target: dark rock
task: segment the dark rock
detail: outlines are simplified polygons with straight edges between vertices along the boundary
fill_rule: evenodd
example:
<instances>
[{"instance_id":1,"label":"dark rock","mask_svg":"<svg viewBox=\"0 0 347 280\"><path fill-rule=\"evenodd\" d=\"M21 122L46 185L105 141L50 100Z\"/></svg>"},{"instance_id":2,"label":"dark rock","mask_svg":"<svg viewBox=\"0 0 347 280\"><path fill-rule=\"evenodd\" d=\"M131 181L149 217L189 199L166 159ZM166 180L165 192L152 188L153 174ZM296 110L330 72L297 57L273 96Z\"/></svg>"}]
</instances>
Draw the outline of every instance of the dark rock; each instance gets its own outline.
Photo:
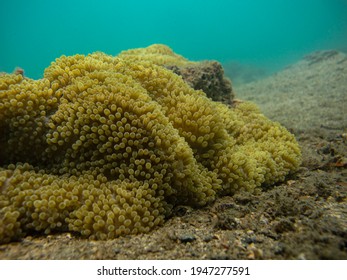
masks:
<instances>
[{"instance_id":1,"label":"dark rock","mask_svg":"<svg viewBox=\"0 0 347 280\"><path fill-rule=\"evenodd\" d=\"M209 234L205 236L204 235L203 240L205 242L209 242L215 238L215 236L211 234Z\"/></svg>"},{"instance_id":2,"label":"dark rock","mask_svg":"<svg viewBox=\"0 0 347 280\"><path fill-rule=\"evenodd\" d=\"M192 242L196 240L196 238L193 234L187 233L183 234L177 236L178 240L179 240L183 243L185 243Z\"/></svg>"},{"instance_id":3,"label":"dark rock","mask_svg":"<svg viewBox=\"0 0 347 280\"><path fill-rule=\"evenodd\" d=\"M249 236L245 237L242 241L244 241L242 242L248 244L255 243L257 242L257 238L254 236Z\"/></svg>"},{"instance_id":4,"label":"dark rock","mask_svg":"<svg viewBox=\"0 0 347 280\"><path fill-rule=\"evenodd\" d=\"M196 90L201 90L205 92L208 97L215 101L220 101L228 105L232 105L232 101L234 98L234 93L232 89L231 81L224 76L224 71L222 66L219 62L215 61L203 61L198 63L187 66L168 66L166 67L182 77L186 83Z\"/></svg>"},{"instance_id":5,"label":"dark rock","mask_svg":"<svg viewBox=\"0 0 347 280\"><path fill-rule=\"evenodd\" d=\"M304 59L308 61L310 66L311 65L325 60L326 60L339 54L340 53L336 50L326 50L322 51L317 51L305 56Z\"/></svg>"},{"instance_id":6,"label":"dark rock","mask_svg":"<svg viewBox=\"0 0 347 280\"><path fill-rule=\"evenodd\" d=\"M218 220L215 226L217 229L228 230L233 230L238 228L240 223L239 220L233 217L226 214L227 215L222 215L218 216Z\"/></svg>"},{"instance_id":7,"label":"dark rock","mask_svg":"<svg viewBox=\"0 0 347 280\"><path fill-rule=\"evenodd\" d=\"M290 231L294 231L295 229L293 222L292 222L288 219L282 218L284 219L281 219L275 224L274 229L276 233L282 233Z\"/></svg>"},{"instance_id":8,"label":"dark rock","mask_svg":"<svg viewBox=\"0 0 347 280\"><path fill-rule=\"evenodd\" d=\"M175 216L182 217L192 212L192 207L181 205L178 206L173 209L173 211L172 215Z\"/></svg>"},{"instance_id":9,"label":"dark rock","mask_svg":"<svg viewBox=\"0 0 347 280\"><path fill-rule=\"evenodd\" d=\"M183 243L187 243L192 242L196 240L196 236L190 231L185 229L177 229L177 230L170 232L167 233L168 238L175 241L179 241Z\"/></svg>"}]
</instances>

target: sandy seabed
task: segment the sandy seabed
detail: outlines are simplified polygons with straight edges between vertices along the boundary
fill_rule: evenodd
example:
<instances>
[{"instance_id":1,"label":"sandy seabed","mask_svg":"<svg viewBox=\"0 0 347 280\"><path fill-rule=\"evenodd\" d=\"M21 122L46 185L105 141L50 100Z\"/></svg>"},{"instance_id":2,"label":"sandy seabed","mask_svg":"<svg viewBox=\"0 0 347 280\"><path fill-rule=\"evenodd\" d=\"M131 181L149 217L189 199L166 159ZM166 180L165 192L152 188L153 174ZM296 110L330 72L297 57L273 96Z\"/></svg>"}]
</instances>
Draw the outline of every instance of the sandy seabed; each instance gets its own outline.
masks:
<instances>
[{"instance_id":1,"label":"sandy seabed","mask_svg":"<svg viewBox=\"0 0 347 280\"><path fill-rule=\"evenodd\" d=\"M107 241L91 241L79 238L70 233L66 233L46 236L29 236L18 242L0 245L0 259L347 259L347 60L347 55L337 51L321 51L309 55L300 61L267 78L235 87L236 97L242 100L249 100L259 105L263 113L271 119L279 122L294 134L302 148L303 158L302 167L284 182L265 190L261 194L255 195L244 193L218 199L211 205L202 209L194 209L183 206L176 207L173 215L164 225L147 234L123 237Z\"/></svg>"}]
</instances>

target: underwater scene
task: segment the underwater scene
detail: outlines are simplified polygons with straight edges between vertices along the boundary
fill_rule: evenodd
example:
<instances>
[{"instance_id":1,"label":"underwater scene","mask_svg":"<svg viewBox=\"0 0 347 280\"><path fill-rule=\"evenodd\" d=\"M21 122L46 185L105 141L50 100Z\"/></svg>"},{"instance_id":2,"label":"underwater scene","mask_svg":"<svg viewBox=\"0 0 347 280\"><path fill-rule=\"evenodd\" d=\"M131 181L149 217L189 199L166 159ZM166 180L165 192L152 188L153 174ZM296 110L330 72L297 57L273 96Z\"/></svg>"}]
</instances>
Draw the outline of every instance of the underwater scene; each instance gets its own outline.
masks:
<instances>
[{"instance_id":1,"label":"underwater scene","mask_svg":"<svg viewBox=\"0 0 347 280\"><path fill-rule=\"evenodd\" d=\"M0 52L0 259L189 259L240 260L347 259L347 0L235 1L230 0L122 1L115 0L29 1L18 0L0 2L1 37Z\"/></svg>"}]
</instances>

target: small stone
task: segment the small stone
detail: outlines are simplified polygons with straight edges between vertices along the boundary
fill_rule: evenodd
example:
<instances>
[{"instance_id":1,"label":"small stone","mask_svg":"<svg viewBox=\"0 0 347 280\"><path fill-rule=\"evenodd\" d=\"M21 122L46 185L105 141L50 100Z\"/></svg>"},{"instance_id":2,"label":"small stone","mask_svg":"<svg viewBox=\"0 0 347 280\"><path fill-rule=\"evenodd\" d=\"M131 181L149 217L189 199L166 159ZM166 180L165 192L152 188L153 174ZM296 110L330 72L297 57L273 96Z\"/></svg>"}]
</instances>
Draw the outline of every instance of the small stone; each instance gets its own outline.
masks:
<instances>
[{"instance_id":1,"label":"small stone","mask_svg":"<svg viewBox=\"0 0 347 280\"><path fill-rule=\"evenodd\" d=\"M210 234L209 234L203 237L203 239L204 242L210 242L211 240L215 238L215 236Z\"/></svg>"},{"instance_id":2,"label":"small stone","mask_svg":"<svg viewBox=\"0 0 347 280\"><path fill-rule=\"evenodd\" d=\"M185 243L192 242L196 240L196 237L192 234L186 233L188 234L183 234L179 236L176 237L178 237L178 241L179 240L183 243Z\"/></svg>"},{"instance_id":3,"label":"small stone","mask_svg":"<svg viewBox=\"0 0 347 280\"><path fill-rule=\"evenodd\" d=\"M114 248L113 252L116 254L119 254L121 251L121 249L119 248Z\"/></svg>"}]
</instances>

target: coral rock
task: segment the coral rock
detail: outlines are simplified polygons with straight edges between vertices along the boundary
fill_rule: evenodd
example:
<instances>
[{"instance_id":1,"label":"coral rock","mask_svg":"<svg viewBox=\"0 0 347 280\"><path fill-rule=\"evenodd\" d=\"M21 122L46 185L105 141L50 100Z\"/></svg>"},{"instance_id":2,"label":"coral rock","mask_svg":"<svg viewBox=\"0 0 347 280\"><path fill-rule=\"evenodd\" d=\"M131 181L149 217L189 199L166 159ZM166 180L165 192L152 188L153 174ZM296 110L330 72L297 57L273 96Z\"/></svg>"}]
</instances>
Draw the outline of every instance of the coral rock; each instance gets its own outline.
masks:
<instances>
[{"instance_id":1,"label":"coral rock","mask_svg":"<svg viewBox=\"0 0 347 280\"><path fill-rule=\"evenodd\" d=\"M215 101L220 101L228 105L232 105L232 101L234 98L234 93L232 89L231 82L229 79L224 76L224 71L222 66L219 62L215 61L205 61L189 65L177 66L167 66L168 69L170 69L183 78L185 82L193 88L197 90L201 90L205 92L208 97Z\"/></svg>"}]
</instances>

